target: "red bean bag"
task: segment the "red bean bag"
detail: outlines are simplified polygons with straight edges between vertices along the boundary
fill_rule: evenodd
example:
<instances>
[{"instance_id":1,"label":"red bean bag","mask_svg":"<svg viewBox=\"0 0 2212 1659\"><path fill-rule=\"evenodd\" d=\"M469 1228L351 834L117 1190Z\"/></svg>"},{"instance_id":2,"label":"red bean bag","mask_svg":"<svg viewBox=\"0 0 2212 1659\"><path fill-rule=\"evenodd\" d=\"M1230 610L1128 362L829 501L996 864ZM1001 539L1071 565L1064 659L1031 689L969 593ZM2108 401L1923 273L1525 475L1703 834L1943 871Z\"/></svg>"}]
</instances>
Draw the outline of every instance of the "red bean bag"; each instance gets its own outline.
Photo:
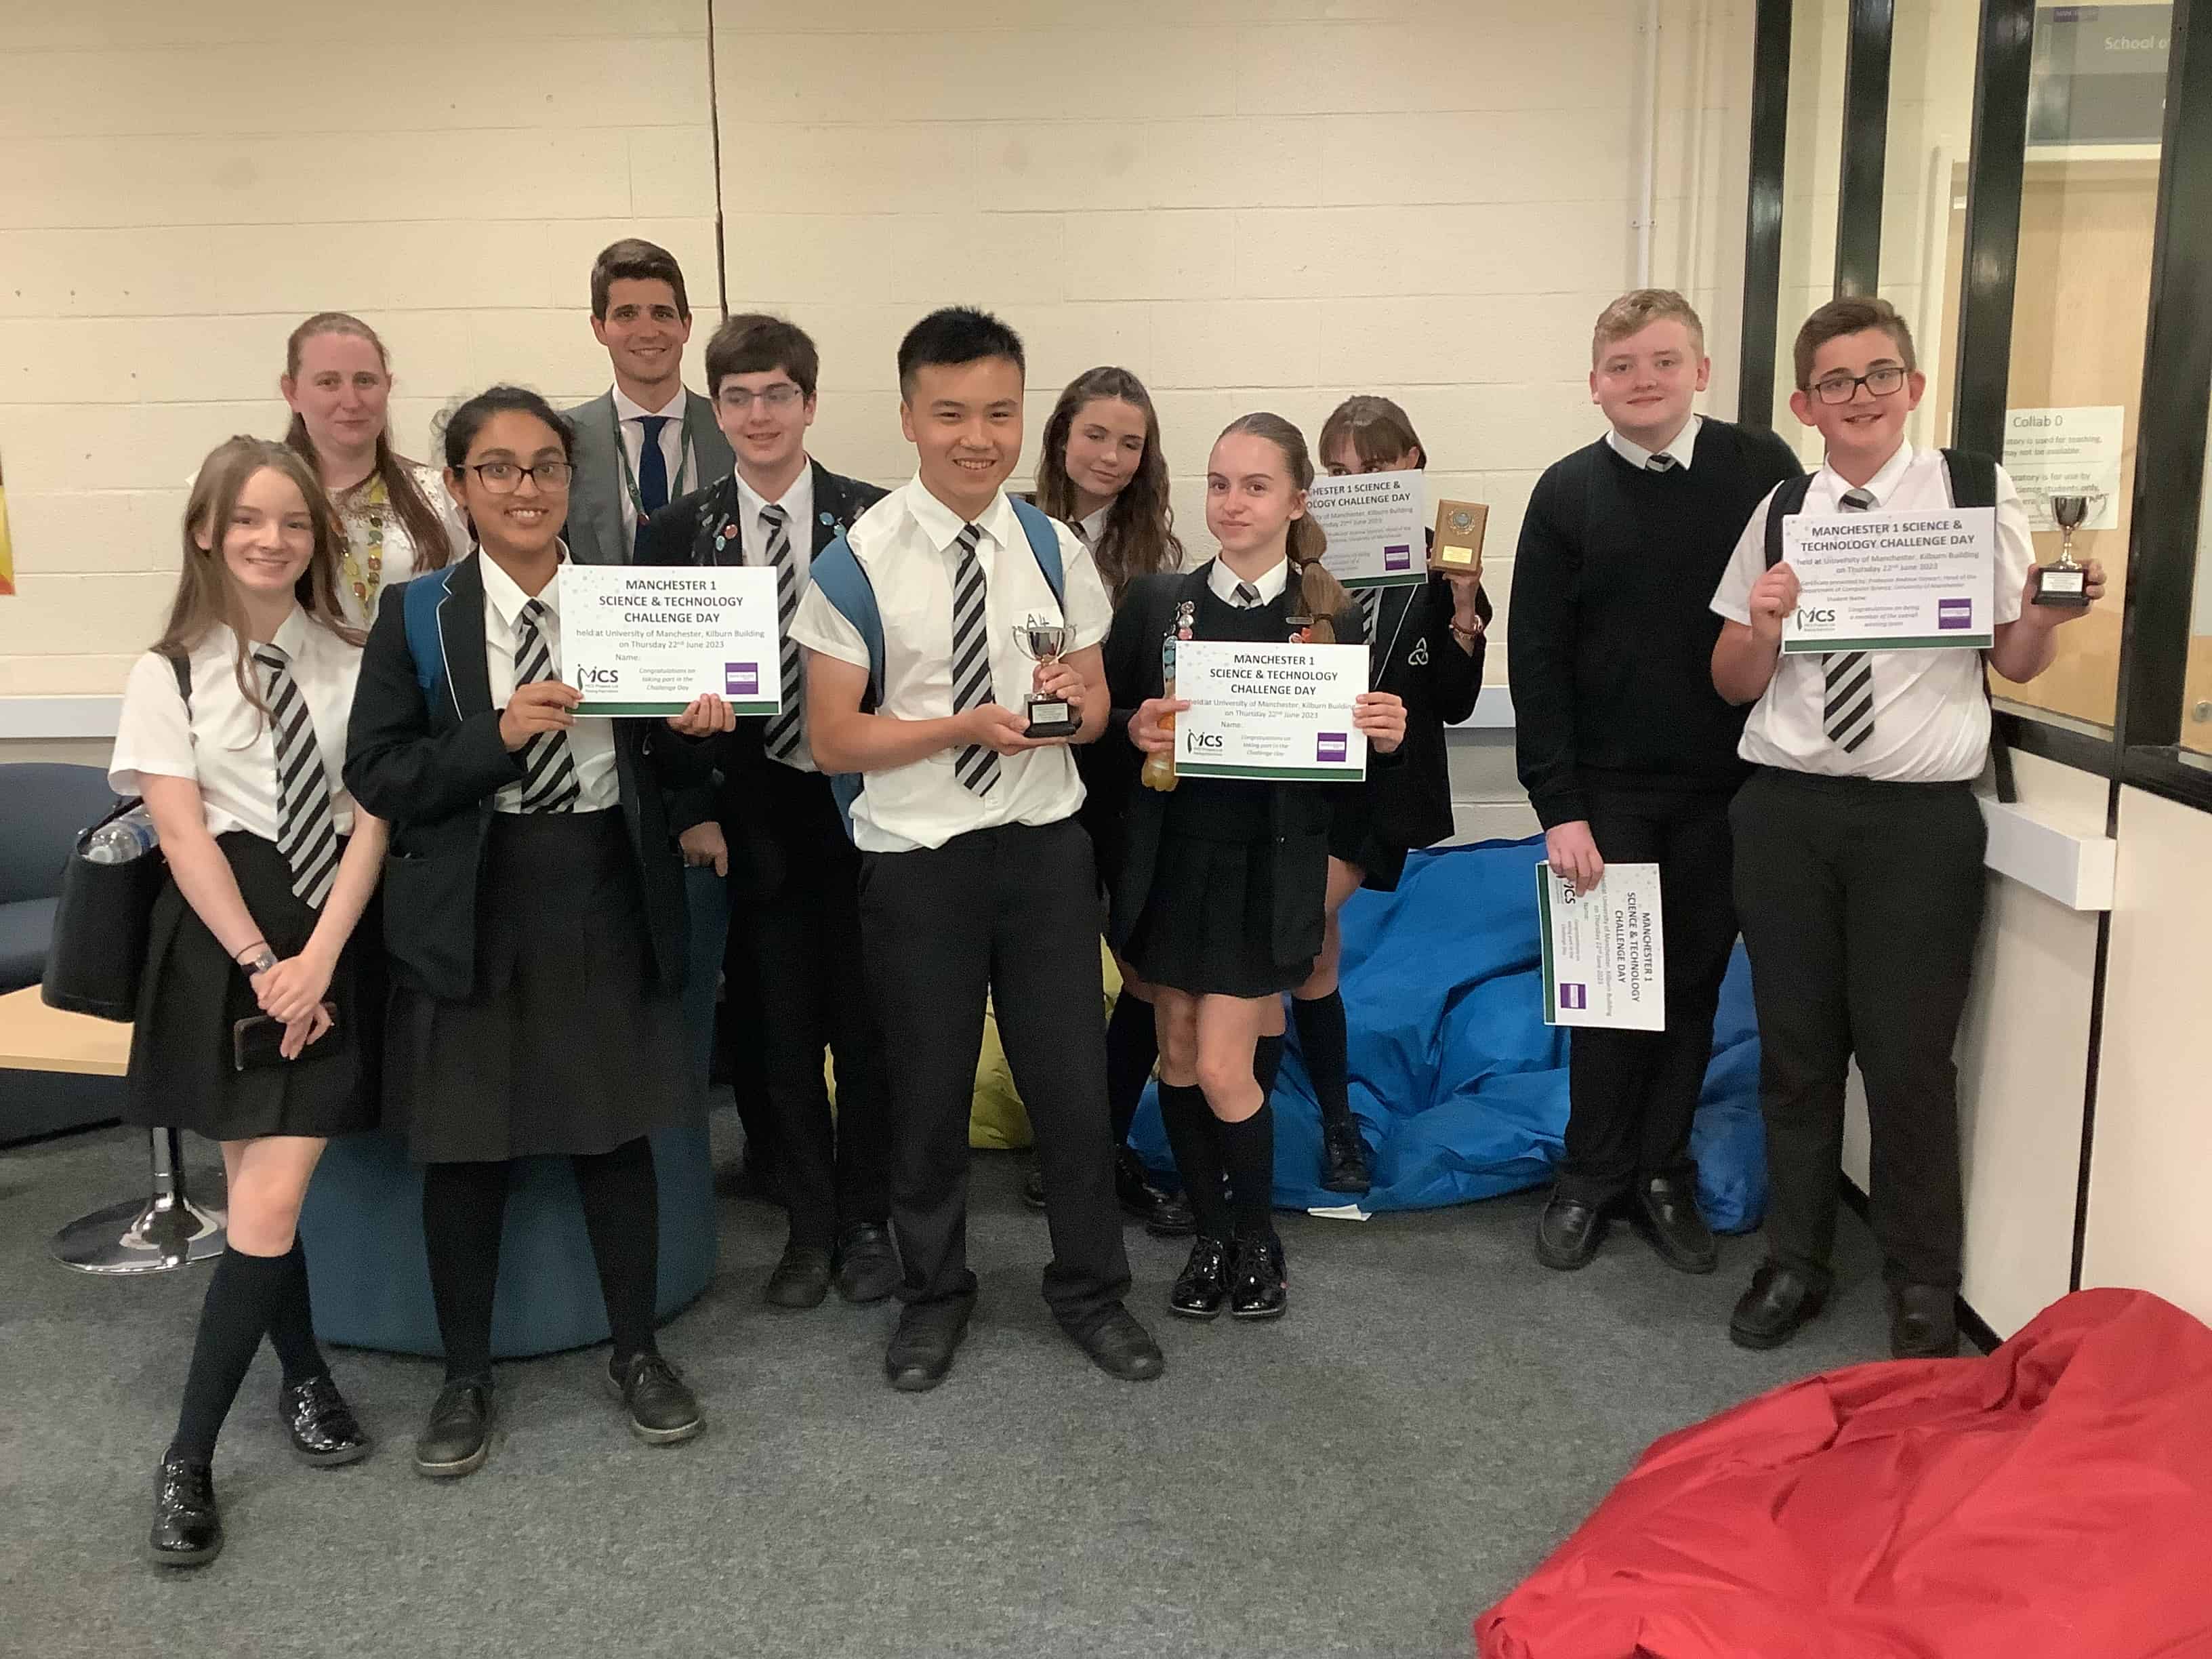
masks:
<instances>
[{"instance_id":1,"label":"red bean bag","mask_svg":"<svg viewBox=\"0 0 2212 1659\"><path fill-rule=\"evenodd\" d=\"M1864 1364L1786 1386L1656 1443L1575 1534L1523 1584L1474 1622L1478 1652L1486 1659L2144 1659L2212 1655L2212 1331L2172 1305L2140 1291L2097 1290L2067 1296L1986 1358Z\"/></svg>"}]
</instances>

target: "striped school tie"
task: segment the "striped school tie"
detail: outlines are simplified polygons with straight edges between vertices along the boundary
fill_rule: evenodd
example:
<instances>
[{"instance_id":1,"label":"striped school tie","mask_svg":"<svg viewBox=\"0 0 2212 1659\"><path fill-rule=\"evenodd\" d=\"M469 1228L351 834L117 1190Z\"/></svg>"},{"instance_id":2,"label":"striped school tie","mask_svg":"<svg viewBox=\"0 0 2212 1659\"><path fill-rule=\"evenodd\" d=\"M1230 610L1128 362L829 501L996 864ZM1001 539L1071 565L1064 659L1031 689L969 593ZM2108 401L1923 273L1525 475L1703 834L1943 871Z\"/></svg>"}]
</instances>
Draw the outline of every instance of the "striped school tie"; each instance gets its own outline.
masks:
<instances>
[{"instance_id":1,"label":"striped school tie","mask_svg":"<svg viewBox=\"0 0 2212 1659\"><path fill-rule=\"evenodd\" d=\"M565 732L558 730L539 732L520 752L524 772L520 811L527 814L573 811L580 797L580 787ZM527 599L519 619L514 677L517 688L554 678L550 647L542 628L548 609L540 599Z\"/></svg>"},{"instance_id":2,"label":"striped school tie","mask_svg":"<svg viewBox=\"0 0 2212 1659\"><path fill-rule=\"evenodd\" d=\"M1360 592L1359 599L1363 626L1363 637L1370 643L1376 639L1378 629L1381 597L1381 589L1370 588Z\"/></svg>"},{"instance_id":3,"label":"striped school tie","mask_svg":"<svg viewBox=\"0 0 2212 1659\"><path fill-rule=\"evenodd\" d=\"M291 890L311 908L319 908L331 890L342 852L331 807L329 781L323 765L307 702L290 671L289 657L281 648L267 644L254 647L252 655L266 673L264 693L272 722L279 805L277 846L291 873Z\"/></svg>"},{"instance_id":4,"label":"striped school tie","mask_svg":"<svg viewBox=\"0 0 2212 1659\"><path fill-rule=\"evenodd\" d=\"M787 762L796 754L802 736L803 696L801 648L791 632L799 602L796 562L789 532L788 515L781 505L770 503L763 507L759 519L768 532L768 563L775 571L782 708L766 728L763 742L769 757Z\"/></svg>"},{"instance_id":5,"label":"striped school tie","mask_svg":"<svg viewBox=\"0 0 2212 1659\"><path fill-rule=\"evenodd\" d=\"M1254 608L1260 605L1261 599L1257 588L1249 583L1240 580L1236 585L1233 590L1233 596L1237 607L1240 609Z\"/></svg>"},{"instance_id":6,"label":"striped school tie","mask_svg":"<svg viewBox=\"0 0 2212 1659\"><path fill-rule=\"evenodd\" d=\"M1656 473L1664 474L1673 471L1679 465L1672 456L1662 452L1650 455L1644 465L1647 471Z\"/></svg>"},{"instance_id":7,"label":"striped school tie","mask_svg":"<svg viewBox=\"0 0 2212 1659\"><path fill-rule=\"evenodd\" d=\"M1854 752L1871 737L1875 722L1870 653L1863 651L1827 653L1823 659L1826 685L1824 726L1830 739L1847 753ZM1856 488L1846 490L1839 500L1843 510L1864 513L1875 504L1873 495Z\"/></svg>"},{"instance_id":8,"label":"striped school tie","mask_svg":"<svg viewBox=\"0 0 2212 1659\"><path fill-rule=\"evenodd\" d=\"M954 577L952 648L953 709L956 714L989 702L993 688L986 615L987 584L976 551L981 534L979 526L965 525L957 538L958 556ZM1000 779L1000 760L996 752L982 744L969 744L956 756L956 775L963 786L978 796L988 794Z\"/></svg>"}]
</instances>

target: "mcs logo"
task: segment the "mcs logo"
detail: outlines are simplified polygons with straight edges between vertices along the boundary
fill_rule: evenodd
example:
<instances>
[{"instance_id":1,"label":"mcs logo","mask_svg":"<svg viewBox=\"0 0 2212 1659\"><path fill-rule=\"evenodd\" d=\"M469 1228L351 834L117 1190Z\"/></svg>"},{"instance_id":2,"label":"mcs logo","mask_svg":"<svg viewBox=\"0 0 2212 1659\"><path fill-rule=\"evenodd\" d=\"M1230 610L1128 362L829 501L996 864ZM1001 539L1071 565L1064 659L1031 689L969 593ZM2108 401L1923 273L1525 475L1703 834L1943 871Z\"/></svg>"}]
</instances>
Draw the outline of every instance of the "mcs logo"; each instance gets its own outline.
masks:
<instances>
[{"instance_id":1,"label":"mcs logo","mask_svg":"<svg viewBox=\"0 0 2212 1659\"><path fill-rule=\"evenodd\" d=\"M1185 752L1194 754L1222 750L1225 747L1224 739L1220 733L1195 731L1186 732Z\"/></svg>"},{"instance_id":2,"label":"mcs logo","mask_svg":"<svg viewBox=\"0 0 2212 1659\"><path fill-rule=\"evenodd\" d=\"M1837 619L1837 611L1832 607L1799 607L1796 612L1799 626L1833 623Z\"/></svg>"},{"instance_id":3,"label":"mcs logo","mask_svg":"<svg viewBox=\"0 0 2212 1659\"><path fill-rule=\"evenodd\" d=\"M605 666L594 666L583 669L578 678L583 685L592 687L606 687L618 684L620 681L619 670Z\"/></svg>"}]
</instances>

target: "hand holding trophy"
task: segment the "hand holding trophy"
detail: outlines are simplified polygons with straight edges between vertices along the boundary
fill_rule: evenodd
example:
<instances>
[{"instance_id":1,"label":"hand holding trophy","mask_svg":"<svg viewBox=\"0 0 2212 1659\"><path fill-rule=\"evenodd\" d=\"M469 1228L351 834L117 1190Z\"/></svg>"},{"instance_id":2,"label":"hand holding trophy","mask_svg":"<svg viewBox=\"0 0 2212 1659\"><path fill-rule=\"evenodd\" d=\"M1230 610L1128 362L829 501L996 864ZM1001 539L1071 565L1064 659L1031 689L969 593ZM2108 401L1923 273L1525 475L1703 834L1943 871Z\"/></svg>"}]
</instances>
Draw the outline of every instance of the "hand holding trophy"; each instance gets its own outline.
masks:
<instances>
[{"instance_id":1,"label":"hand holding trophy","mask_svg":"<svg viewBox=\"0 0 2212 1659\"><path fill-rule=\"evenodd\" d=\"M2103 501L2102 492L2094 491L2081 494L2055 494L2049 499L2053 518L2062 535L2060 556L2057 562L2039 567L2034 603L2039 605L2075 608L2086 607L2089 602L2087 592L2087 570L2075 562L2073 553L2073 535Z\"/></svg>"},{"instance_id":2,"label":"hand holding trophy","mask_svg":"<svg viewBox=\"0 0 2212 1659\"><path fill-rule=\"evenodd\" d=\"M1080 720L1073 705L1064 698L1033 690L1025 700L1026 736L1032 739L1048 739L1073 736L1080 728ZM1042 668L1056 664L1066 647L1069 630L1064 623L1030 622L1014 626L1013 634L1018 648Z\"/></svg>"}]
</instances>

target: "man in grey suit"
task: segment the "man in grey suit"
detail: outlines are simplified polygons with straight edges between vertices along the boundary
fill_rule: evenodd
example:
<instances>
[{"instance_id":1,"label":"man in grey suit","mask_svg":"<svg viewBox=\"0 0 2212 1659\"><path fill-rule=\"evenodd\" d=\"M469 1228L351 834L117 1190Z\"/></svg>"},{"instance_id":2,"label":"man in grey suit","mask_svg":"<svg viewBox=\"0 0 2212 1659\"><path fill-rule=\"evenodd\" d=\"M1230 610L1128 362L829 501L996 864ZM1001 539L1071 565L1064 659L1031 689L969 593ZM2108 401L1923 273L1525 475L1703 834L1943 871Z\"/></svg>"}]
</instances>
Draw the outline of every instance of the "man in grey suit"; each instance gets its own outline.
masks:
<instances>
[{"instance_id":1,"label":"man in grey suit","mask_svg":"<svg viewBox=\"0 0 2212 1659\"><path fill-rule=\"evenodd\" d=\"M615 382L609 392L565 412L575 429L574 465L566 537L573 558L587 564L629 563L634 556L639 525L672 499L730 476L734 459L708 399L684 388L681 360L692 325L683 274L672 254L641 239L623 239L600 252L591 272L592 327L611 361Z\"/></svg>"}]
</instances>

